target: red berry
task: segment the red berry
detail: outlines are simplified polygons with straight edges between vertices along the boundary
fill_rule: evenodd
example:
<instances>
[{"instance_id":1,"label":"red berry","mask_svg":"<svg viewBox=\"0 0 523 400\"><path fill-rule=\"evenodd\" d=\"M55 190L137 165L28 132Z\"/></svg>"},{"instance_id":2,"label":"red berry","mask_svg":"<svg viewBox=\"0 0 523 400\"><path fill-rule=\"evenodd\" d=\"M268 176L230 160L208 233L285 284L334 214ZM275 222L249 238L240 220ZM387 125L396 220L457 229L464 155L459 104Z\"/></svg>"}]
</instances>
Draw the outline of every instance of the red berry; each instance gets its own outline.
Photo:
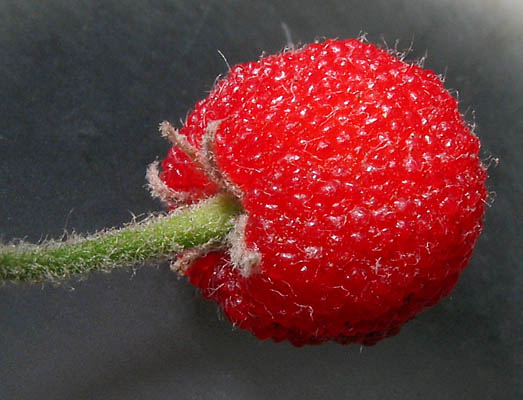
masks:
<instances>
[{"instance_id":1,"label":"red berry","mask_svg":"<svg viewBox=\"0 0 523 400\"><path fill-rule=\"evenodd\" d=\"M195 261L186 273L206 298L217 301L233 324L252 331L257 337L291 341L294 345L315 344L330 340L342 343L357 342L369 345L398 332L404 323L449 293L467 264L481 229L486 197L486 170L479 158L480 142L465 124L454 99L433 72L401 61L383 50L357 40L329 40L233 67L228 76L218 82L208 97L197 103L180 132L199 151L206 132L213 131L215 164L228 186L239 190L247 219L244 235L246 249L259 257L253 271L242 271L241 260L231 258L230 251L215 252ZM199 199L220 190L176 147L163 163L162 180L175 191L190 191Z\"/></svg>"}]
</instances>

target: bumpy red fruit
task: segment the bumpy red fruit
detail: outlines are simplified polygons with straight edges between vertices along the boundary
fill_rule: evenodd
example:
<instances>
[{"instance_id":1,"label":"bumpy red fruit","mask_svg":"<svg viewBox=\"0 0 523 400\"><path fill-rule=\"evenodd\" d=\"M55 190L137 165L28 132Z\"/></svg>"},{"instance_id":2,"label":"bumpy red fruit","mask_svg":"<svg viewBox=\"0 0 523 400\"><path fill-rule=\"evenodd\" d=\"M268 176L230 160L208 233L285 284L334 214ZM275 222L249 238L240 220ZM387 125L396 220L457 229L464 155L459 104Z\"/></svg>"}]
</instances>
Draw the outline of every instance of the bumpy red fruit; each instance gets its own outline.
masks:
<instances>
[{"instance_id":1,"label":"bumpy red fruit","mask_svg":"<svg viewBox=\"0 0 523 400\"><path fill-rule=\"evenodd\" d=\"M342 343L358 342L369 345L398 332L403 324L450 292L470 257L481 228L486 198L486 170L479 158L480 143L461 118L456 101L433 72L399 60L386 51L358 40L329 40L233 67L227 77L218 82L208 97L197 103L180 132L198 149L211 121L219 121L214 144L215 161L222 174L242 193L242 204L248 218L245 230L245 246L262 257L251 274L243 276L225 249L197 260L186 272L191 282L201 289L203 296L219 303L232 324L252 331L257 337L289 341L295 345L315 344L330 340ZM172 150L163 165L162 179L174 190L194 190L202 199L218 189L179 150Z\"/></svg>"}]
</instances>

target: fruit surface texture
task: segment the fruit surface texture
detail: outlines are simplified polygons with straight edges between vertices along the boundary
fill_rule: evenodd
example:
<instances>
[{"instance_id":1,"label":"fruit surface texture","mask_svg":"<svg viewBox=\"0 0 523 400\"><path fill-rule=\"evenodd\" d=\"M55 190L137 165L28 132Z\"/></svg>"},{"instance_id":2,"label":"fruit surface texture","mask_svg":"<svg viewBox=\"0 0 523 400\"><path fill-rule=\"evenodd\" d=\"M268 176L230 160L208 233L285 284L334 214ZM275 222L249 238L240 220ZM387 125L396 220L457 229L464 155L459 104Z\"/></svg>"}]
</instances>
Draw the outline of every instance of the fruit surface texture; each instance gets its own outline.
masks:
<instances>
[{"instance_id":1,"label":"fruit surface texture","mask_svg":"<svg viewBox=\"0 0 523 400\"><path fill-rule=\"evenodd\" d=\"M384 50L360 40L327 40L232 67L226 77L219 80L206 98L197 103L179 132L207 163L198 163L179 146L173 146L162 165L161 180L187 202L196 202L220 191L229 191L239 198L244 211L242 225L227 247L206 252L183 270L193 284L200 288L203 296L217 302L233 325L252 331L259 339L288 340L295 345L316 344L327 341L371 345L398 332L403 324L427 307L433 305L450 292L470 258L481 229L486 199L486 169L479 157L480 143L458 110L458 104L435 73L405 62ZM242 257L251 257L244 264Z\"/></svg>"}]
</instances>

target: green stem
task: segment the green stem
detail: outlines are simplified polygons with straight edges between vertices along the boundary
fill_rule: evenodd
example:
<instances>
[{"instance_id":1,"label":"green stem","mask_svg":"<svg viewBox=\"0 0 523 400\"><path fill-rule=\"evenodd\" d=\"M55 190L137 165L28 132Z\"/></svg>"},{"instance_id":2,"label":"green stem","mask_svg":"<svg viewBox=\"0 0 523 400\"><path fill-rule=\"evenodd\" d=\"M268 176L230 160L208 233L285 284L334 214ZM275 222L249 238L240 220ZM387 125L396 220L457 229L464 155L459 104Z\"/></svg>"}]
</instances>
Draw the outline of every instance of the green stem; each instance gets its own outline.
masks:
<instances>
[{"instance_id":1,"label":"green stem","mask_svg":"<svg viewBox=\"0 0 523 400\"><path fill-rule=\"evenodd\" d=\"M152 217L140 223L132 223L122 228L101 232L89 237L70 239L64 242L49 242L39 246L23 244L0 246L0 280L27 282L58 281L69 277L94 271L108 271L115 268L137 264L150 260L159 261L171 258L179 251L211 242L223 242L233 226L233 218L242 211L237 201L226 195L219 195L195 206L187 207L165 215Z\"/></svg>"}]
</instances>

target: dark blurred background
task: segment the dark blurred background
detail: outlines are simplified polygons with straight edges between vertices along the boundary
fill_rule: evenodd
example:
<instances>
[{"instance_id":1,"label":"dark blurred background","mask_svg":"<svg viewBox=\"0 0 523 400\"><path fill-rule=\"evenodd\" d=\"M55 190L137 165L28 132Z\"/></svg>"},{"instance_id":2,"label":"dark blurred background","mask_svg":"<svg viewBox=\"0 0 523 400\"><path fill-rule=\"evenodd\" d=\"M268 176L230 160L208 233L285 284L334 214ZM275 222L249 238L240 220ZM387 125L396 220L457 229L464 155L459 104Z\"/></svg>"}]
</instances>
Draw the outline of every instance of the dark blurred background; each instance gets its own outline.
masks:
<instances>
[{"instance_id":1,"label":"dark blurred background","mask_svg":"<svg viewBox=\"0 0 523 400\"><path fill-rule=\"evenodd\" d=\"M523 98L523 4L520 0L276 1L234 0L206 1L183 0L116 1L4 0L0 2L0 240L23 238L31 241L61 236L64 231L90 232L129 221L132 215L161 209L144 188L145 165L165 154L169 146L158 135L157 124L165 118L177 123L211 87L216 77L228 70L219 50L231 64L257 59L262 52L277 52L290 40L299 44L325 37L351 38L365 31L371 42L412 49L410 60L427 55L426 67L446 76L446 86L458 92L462 111L469 121L475 120L486 160L491 154L501 159L498 167L490 169L489 187L498 197L487 211L484 230L470 265L452 295L408 324L399 335L371 347L325 345L297 349L287 344L259 341L246 332L236 330L184 280L180 280L163 264L96 275L59 286L0 285L0 399L425 399L523 399L522 380L522 241L521 237Z\"/></svg>"}]
</instances>

